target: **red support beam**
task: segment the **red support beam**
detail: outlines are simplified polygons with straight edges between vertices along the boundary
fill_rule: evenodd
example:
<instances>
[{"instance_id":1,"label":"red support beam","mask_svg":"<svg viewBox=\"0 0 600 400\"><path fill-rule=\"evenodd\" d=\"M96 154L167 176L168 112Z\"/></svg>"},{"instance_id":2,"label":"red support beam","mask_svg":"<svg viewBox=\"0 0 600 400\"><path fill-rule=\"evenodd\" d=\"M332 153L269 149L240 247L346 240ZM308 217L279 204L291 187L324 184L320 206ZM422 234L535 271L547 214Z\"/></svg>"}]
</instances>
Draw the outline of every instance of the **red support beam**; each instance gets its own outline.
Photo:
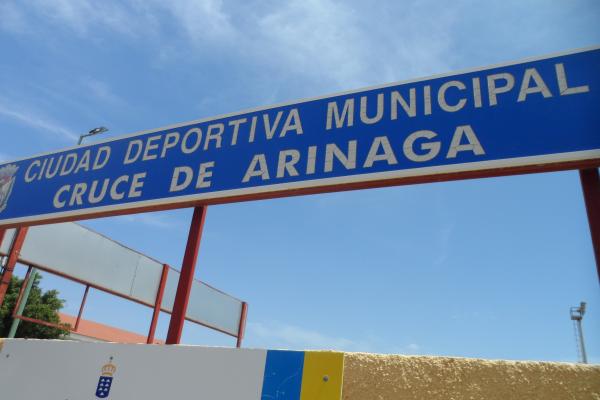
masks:
<instances>
[{"instance_id":1,"label":"red support beam","mask_svg":"<svg viewBox=\"0 0 600 400\"><path fill-rule=\"evenodd\" d=\"M600 279L600 176L597 168L585 169L579 171L587 213L595 257L599 281Z\"/></svg>"},{"instance_id":2,"label":"red support beam","mask_svg":"<svg viewBox=\"0 0 600 400\"><path fill-rule=\"evenodd\" d=\"M0 245L2 244L6 231L6 229L0 229Z\"/></svg>"},{"instance_id":3,"label":"red support beam","mask_svg":"<svg viewBox=\"0 0 600 400\"><path fill-rule=\"evenodd\" d=\"M248 304L245 302L243 302L242 305L238 334L236 347L241 349L243 338L244 338L245 330L247 315Z\"/></svg>"},{"instance_id":4,"label":"red support beam","mask_svg":"<svg viewBox=\"0 0 600 400\"><path fill-rule=\"evenodd\" d=\"M17 315L13 318L28 322L45 326L52 328L60 329L62 330L69 331L73 331L69 328L69 324L58 324L45 321L37 319L26 317L21 315Z\"/></svg>"},{"instance_id":5,"label":"red support beam","mask_svg":"<svg viewBox=\"0 0 600 400\"><path fill-rule=\"evenodd\" d=\"M194 208L194 212L190 228L183 262L169 327L166 344L179 344L180 342L188 304L192 286L197 259L206 213L207 206L199 206Z\"/></svg>"},{"instance_id":6,"label":"red support beam","mask_svg":"<svg viewBox=\"0 0 600 400\"><path fill-rule=\"evenodd\" d=\"M21 249L25 239L28 229L27 227L23 227L17 229L15 236L8 255L8 259L3 273L0 279L0 306L3 304L4 298L9 284L11 280L14 269L19 257Z\"/></svg>"},{"instance_id":7,"label":"red support beam","mask_svg":"<svg viewBox=\"0 0 600 400\"><path fill-rule=\"evenodd\" d=\"M155 333L161 308L162 301L167 280L169 268L168 264L164 264L160 281L158 289L151 323L147 339L147 344L152 344L154 341Z\"/></svg>"},{"instance_id":8,"label":"red support beam","mask_svg":"<svg viewBox=\"0 0 600 400\"><path fill-rule=\"evenodd\" d=\"M73 331L77 332L80 323L84 308L86 302L90 287L91 286L87 285L86 286L82 300L78 314L75 325Z\"/></svg>"}]
</instances>

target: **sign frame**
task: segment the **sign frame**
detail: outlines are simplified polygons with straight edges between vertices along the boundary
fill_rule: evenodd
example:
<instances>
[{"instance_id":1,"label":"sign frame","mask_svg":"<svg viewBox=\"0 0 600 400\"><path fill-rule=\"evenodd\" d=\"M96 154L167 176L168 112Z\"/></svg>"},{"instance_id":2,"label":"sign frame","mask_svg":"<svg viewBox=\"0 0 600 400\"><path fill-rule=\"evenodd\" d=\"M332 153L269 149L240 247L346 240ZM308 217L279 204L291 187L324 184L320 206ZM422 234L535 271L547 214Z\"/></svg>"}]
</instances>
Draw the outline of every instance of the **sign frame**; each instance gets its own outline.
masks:
<instances>
[{"instance_id":1,"label":"sign frame","mask_svg":"<svg viewBox=\"0 0 600 400\"><path fill-rule=\"evenodd\" d=\"M174 344L180 341L205 218L207 205L349 190L466 179L579 169L595 254L598 273L600 279L600 198L600 178L598 172L600 165L600 149L593 146L593 150L545 153L541 156L498 158L492 160L416 168L399 170L318 179L197 194L98 207L91 210L74 210L33 217L21 217L0 221L0 237L2 237L6 228L15 227L26 232L28 225L62 222L93 218L190 207L194 209L167 339L167 344ZM505 67L592 51L600 50L599 45L499 64L381 85L264 107L260 107L139 132L78 147L61 150L66 151L84 148L152 133L245 114L369 91ZM0 282L0 304L14 265L18 251L13 247L8 259L7 270ZM559 88L568 88L566 81L560 86L559 67L555 64ZM57 153L49 152L34 157ZM7 197L5 193L1 202L5 202ZM7 187L5 175L4 192Z\"/></svg>"},{"instance_id":2,"label":"sign frame","mask_svg":"<svg viewBox=\"0 0 600 400\"><path fill-rule=\"evenodd\" d=\"M0 220L0 228L9 228L27 225L64 222L95 218L218 204L331 192L446 181L578 169L600 168L600 149L560 153L538 156L521 157L404 169L382 172L365 173L284 183L277 183L238 189L224 190L146 200L44 214ZM267 111L279 108L302 104L318 100L329 99L397 86L472 73L587 52L600 50L600 45L578 49L504 63L379 85L267 106L253 108L137 132L103 140L82 146L72 147L60 150L61 152L74 151L149 134L256 112ZM54 151L13 161L17 162L59 153Z\"/></svg>"}]
</instances>

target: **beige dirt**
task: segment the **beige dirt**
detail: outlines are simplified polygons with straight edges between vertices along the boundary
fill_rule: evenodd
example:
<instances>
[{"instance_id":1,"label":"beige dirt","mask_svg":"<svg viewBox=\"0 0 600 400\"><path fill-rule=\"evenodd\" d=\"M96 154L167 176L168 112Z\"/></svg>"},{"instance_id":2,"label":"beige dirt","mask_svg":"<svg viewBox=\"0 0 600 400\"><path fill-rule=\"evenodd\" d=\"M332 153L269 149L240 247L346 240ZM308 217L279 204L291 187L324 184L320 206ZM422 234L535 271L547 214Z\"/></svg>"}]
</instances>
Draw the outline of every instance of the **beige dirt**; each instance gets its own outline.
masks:
<instances>
[{"instance_id":1,"label":"beige dirt","mask_svg":"<svg viewBox=\"0 0 600 400\"><path fill-rule=\"evenodd\" d=\"M520 362L441 357L382 355L359 353L346 353L344 371L343 400L510 400L515 399L538 400L600 400L600 365L589 365L543 362Z\"/></svg>"}]
</instances>

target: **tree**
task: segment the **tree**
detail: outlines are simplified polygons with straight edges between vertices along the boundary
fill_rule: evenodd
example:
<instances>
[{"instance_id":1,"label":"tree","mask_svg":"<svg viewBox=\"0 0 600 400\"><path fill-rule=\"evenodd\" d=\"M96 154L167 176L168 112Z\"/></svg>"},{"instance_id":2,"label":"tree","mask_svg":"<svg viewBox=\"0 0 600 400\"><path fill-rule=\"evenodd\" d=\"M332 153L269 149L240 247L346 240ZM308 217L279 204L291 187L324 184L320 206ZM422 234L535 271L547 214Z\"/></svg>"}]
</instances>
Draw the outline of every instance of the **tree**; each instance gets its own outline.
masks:
<instances>
[{"instance_id":1,"label":"tree","mask_svg":"<svg viewBox=\"0 0 600 400\"><path fill-rule=\"evenodd\" d=\"M59 311L64 305L64 300L58 297L58 290L50 290L43 293L39 285L41 279L41 275L37 274L32 286L29 297L23 313L24 316L56 324L60 324ZM0 309L0 337L7 337L12 323L12 312L15 306L23 280L12 276L4 301ZM68 330L55 328L50 327L25 321L21 321L16 333L16 337L26 338L49 339L55 339L62 338L68 334Z\"/></svg>"}]
</instances>

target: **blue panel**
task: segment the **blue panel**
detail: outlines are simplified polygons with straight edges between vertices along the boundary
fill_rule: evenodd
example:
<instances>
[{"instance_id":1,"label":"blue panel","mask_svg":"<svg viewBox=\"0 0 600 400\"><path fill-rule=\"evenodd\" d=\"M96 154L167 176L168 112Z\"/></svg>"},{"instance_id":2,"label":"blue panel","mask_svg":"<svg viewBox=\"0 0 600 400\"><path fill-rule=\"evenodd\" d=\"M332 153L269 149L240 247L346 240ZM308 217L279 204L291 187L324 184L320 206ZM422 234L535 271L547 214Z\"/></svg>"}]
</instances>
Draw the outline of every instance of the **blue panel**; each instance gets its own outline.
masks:
<instances>
[{"instance_id":1,"label":"blue panel","mask_svg":"<svg viewBox=\"0 0 600 400\"><path fill-rule=\"evenodd\" d=\"M304 352L286 351L278 351L268 350L267 355L261 400L300 400L303 371L304 357Z\"/></svg>"},{"instance_id":2,"label":"blue panel","mask_svg":"<svg viewBox=\"0 0 600 400\"><path fill-rule=\"evenodd\" d=\"M0 165L0 225L104 212L211 199L221 202L235 196L286 190L407 177L420 175L594 159L600 164L600 48L563 55L450 75L390 85L187 123Z\"/></svg>"}]
</instances>

